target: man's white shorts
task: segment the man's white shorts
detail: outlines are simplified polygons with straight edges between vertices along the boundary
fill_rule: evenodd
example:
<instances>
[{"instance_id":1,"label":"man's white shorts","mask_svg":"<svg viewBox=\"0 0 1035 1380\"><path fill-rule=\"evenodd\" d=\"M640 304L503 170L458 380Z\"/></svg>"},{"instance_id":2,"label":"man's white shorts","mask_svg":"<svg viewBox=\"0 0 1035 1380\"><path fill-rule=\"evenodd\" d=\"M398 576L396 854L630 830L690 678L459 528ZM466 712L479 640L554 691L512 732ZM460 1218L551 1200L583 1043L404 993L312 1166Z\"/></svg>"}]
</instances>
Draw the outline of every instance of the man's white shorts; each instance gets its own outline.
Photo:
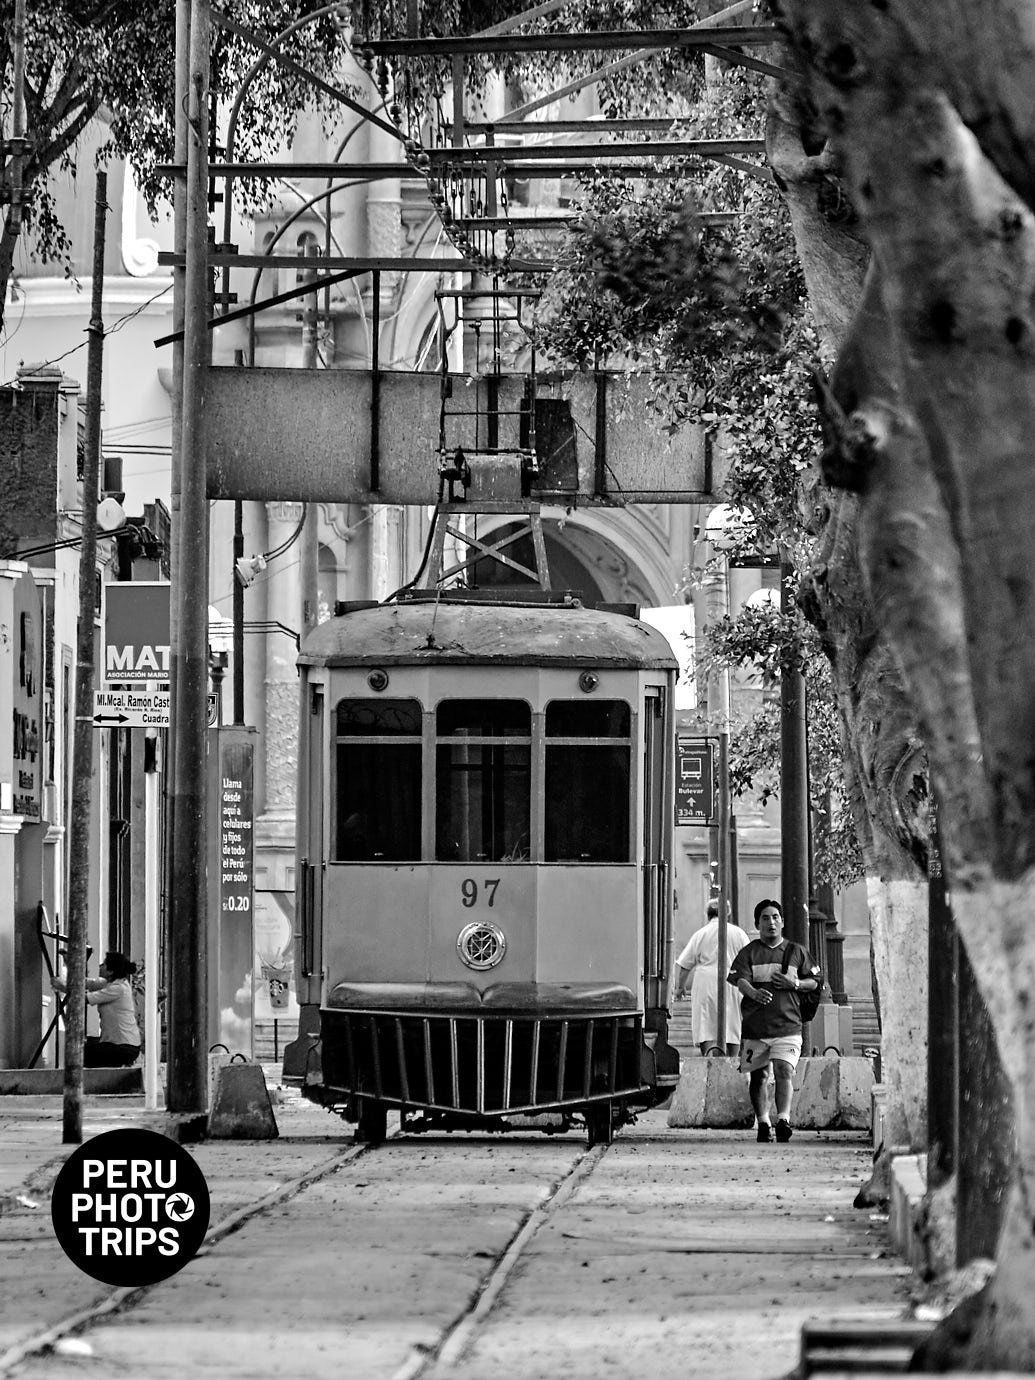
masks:
<instances>
[{"instance_id":1,"label":"man's white shorts","mask_svg":"<svg viewBox=\"0 0 1035 1380\"><path fill-rule=\"evenodd\" d=\"M740 1072L749 1074L757 1069L769 1066L774 1059L784 1061L794 1070L800 1058L802 1047L802 1035L800 1034L781 1036L769 1040L753 1039L744 1039L741 1044L740 1057Z\"/></svg>"}]
</instances>

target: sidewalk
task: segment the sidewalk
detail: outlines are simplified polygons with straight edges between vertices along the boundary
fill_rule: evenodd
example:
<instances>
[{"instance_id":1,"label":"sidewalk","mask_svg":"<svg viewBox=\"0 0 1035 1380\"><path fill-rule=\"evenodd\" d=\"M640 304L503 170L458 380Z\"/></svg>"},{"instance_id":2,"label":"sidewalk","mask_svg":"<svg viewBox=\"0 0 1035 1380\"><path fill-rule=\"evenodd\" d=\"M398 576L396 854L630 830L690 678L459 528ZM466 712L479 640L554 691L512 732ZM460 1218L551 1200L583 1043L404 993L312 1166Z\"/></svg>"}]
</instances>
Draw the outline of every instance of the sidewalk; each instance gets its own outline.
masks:
<instances>
[{"instance_id":1,"label":"sidewalk","mask_svg":"<svg viewBox=\"0 0 1035 1380\"><path fill-rule=\"evenodd\" d=\"M61 1096L0 1096L0 1327L0 1372L6 1373L5 1359L10 1350L75 1312L95 1306L112 1291L80 1271L65 1257L54 1236L50 1208L52 1186L68 1155L78 1147L62 1144L63 1104ZM349 1134L340 1121L301 1099L296 1090L278 1087L279 1070L269 1067L264 1071L280 1133L277 1139L260 1142L213 1140L190 1146L205 1174L211 1197L212 1227L288 1182L341 1155ZM85 1097L83 1105L83 1142L108 1130L141 1126L169 1135L173 1121L164 1110L146 1110L143 1095Z\"/></svg>"},{"instance_id":2,"label":"sidewalk","mask_svg":"<svg viewBox=\"0 0 1035 1380\"><path fill-rule=\"evenodd\" d=\"M628 1329L628 1369L609 1372L632 1377L642 1344L669 1358L659 1374L683 1374L694 1357L702 1375L737 1376L728 1352L769 1361L755 1374L788 1374L805 1319L866 1318L878 1325L905 1317L913 1273L891 1248L884 1215L851 1209L851 1194L870 1163L868 1139L858 1133L802 1133L800 1146L765 1148L775 1153L760 1161L751 1133L690 1131L666 1126L664 1109L647 1114L607 1153L587 1195L539 1239L486 1332L485 1345L512 1351L510 1375L552 1376L560 1342L587 1348L585 1374L598 1374L592 1348L605 1328ZM372 1302L362 1291L385 1289L385 1308L400 1270L401 1215L431 1222L466 1200L499 1230L495 1194L516 1191L505 1165L534 1180L533 1161L580 1143L577 1137L536 1140L534 1150L503 1136L486 1148L459 1136L446 1140L426 1203L421 1185L436 1154L434 1141L403 1145L392 1156L364 1162L349 1242L353 1269L334 1247L343 1275L314 1273L307 1247L306 1292L318 1299L331 1290L340 1327L361 1318ZM72 1146L63 1146L61 1098L0 1097L0 1375L20 1368L19 1347L79 1311L94 1308L112 1292L76 1269L56 1244L50 1219L50 1189ZM277 1085L276 1071L266 1070L280 1135L270 1141L206 1141L189 1147L205 1173L212 1199L211 1222L217 1224L301 1176L320 1172L350 1149L350 1127ZM83 1139L117 1127L146 1126L162 1131L165 1113L145 1111L141 1096L87 1099ZM557 1251L576 1252L564 1269L563 1333L545 1339L541 1369L525 1369L535 1319L557 1302ZM452 1244L443 1236L414 1277L427 1281L436 1260L441 1268L480 1268L486 1242L468 1260L459 1223ZM178 1296L191 1301L183 1315L199 1319L217 1292L205 1281L223 1256L178 1276ZM252 1376L267 1374L262 1327L283 1344L303 1345L291 1311L255 1320L257 1354ZM249 1269L262 1266L266 1225L235 1233L228 1258L250 1262L237 1284L249 1291ZM219 1320L200 1323L208 1349L241 1347L241 1316L225 1309ZM434 1307L435 1292L428 1284L409 1301L418 1316ZM630 1301L615 1311L615 1270L624 1271ZM696 1337L695 1347L669 1355L671 1336ZM363 1206L380 1178L385 1182L385 1203ZM46 1374L63 1374L72 1358L54 1357ZM456 1377L476 1375L483 1358L475 1358ZM382 1371L359 1366L356 1380L371 1380ZM797 1281L797 1302L787 1295L789 1268ZM481 1181L474 1166L484 1159L491 1177ZM764 1200L764 1211L750 1217L746 1205ZM334 1348L322 1361L338 1366Z\"/></svg>"}]
</instances>

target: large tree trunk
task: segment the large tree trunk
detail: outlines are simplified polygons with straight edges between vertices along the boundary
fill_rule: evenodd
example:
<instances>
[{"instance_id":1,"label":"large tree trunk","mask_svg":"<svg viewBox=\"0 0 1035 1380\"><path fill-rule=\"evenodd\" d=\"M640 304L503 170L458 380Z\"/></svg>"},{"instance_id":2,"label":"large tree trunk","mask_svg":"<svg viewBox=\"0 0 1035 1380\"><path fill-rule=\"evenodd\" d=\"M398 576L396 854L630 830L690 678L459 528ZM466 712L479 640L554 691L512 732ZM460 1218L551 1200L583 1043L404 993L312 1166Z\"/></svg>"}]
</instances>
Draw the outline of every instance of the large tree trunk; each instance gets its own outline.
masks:
<instances>
[{"instance_id":1,"label":"large tree trunk","mask_svg":"<svg viewBox=\"0 0 1035 1380\"><path fill-rule=\"evenodd\" d=\"M925 782L921 768L919 790L902 768L914 760L920 731L889 643L880 635L860 568L857 500L849 493L827 489L820 482L814 490L811 519L818 532L816 556L799 600L806 614L822 633L839 704L850 798L864 863L882 1032L882 1075L888 1090L885 1118L887 1133L869 1184L859 1191L859 1207L886 1198L890 1151L923 1146L926 1137L927 929ZM767 128L767 154L787 202L825 362L832 365L848 334L862 295L868 254L839 179L837 167L807 101L786 90L775 91ZM910 984L894 980L906 971L912 975Z\"/></svg>"},{"instance_id":2,"label":"large tree trunk","mask_svg":"<svg viewBox=\"0 0 1035 1380\"><path fill-rule=\"evenodd\" d=\"M1033 106L1035 32L1030 5L992 0L979 8L960 0L913 0L905 28L894 5L860 5L854 0L779 0L779 6L843 164L877 266L837 395L846 417L840 449L860 499L860 551L881 630L893 644L921 718L943 833L945 869L959 930L992 1022L1016 1112L1017 1168L992 1282L937 1339L937 1365L1035 1370L1035 1101L1030 1092L1035 1056L1035 580L1031 517L1035 510L1035 350L1032 333L1035 256Z\"/></svg>"}]
</instances>

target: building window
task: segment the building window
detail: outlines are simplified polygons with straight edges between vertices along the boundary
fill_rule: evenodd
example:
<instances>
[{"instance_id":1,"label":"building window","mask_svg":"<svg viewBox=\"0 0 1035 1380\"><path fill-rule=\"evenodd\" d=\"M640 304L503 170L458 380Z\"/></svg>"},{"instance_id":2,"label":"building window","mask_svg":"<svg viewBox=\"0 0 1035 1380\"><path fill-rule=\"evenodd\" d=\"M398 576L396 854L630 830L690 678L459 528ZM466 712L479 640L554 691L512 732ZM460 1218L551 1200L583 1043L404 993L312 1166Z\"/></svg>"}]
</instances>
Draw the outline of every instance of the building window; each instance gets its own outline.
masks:
<instances>
[{"instance_id":1,"label":"building window","mask_svg":"<svg viewBox=\"0 0 1035 1380\"><path fill-rule=\"evenodd\" d=\"M418 861L421 853L422 745L422 711L418 701L378 699L342 700L336 707L334 860L342 861Z\"/></svg>"},{"instance_id":2,"label":"building window","mask_svg":"<svg viewBox=\"0 0 1035 1380\"><path fill-rule=\"evenodd\" d=\"M545 860L549 862L626 862L630 859L631 759L631 710L625 701L554 701L547 705L545 720Z\"/></svg>"},{"instance_id":3,"label":"building window","mask_svg":"<svg viewBox=\"0 0 1035 1380\"><path fill-rule=\"evenodd\" d=\"M438 705L436 731L436 859L440 861L519 861L530 857L531 711L522 701L451 700Z\"/></svg>"}]
</instances>

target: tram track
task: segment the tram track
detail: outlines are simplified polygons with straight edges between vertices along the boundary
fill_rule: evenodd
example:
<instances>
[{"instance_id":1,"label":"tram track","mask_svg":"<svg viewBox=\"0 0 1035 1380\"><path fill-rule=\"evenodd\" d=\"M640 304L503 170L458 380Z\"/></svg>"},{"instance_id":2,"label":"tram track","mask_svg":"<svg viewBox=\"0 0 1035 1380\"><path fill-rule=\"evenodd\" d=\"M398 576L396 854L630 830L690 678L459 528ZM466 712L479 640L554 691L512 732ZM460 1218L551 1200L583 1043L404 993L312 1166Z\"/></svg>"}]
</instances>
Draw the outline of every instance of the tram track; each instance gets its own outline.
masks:
<instances>
[{"instance_id":1,"label":"tram track","mask_svg":"<svg viewBox=\"0 0 1035 1380\"><path fill-rule=\"evenodd\" d=\"M808 1317L819 1342L844 1341L844 1318L864 1319L878 1338L899 1324L904 1266L883 1260L879 1227L846 1209L853 1169L864 1153L818 1138L762 1159L749 1138L723 1133L672 1133L657 1112L607 1146L588 1147L582 1137L410 1135L392 1125L385 1143L211 1143L196 1150L213 1190L213 1223L192 1265L156 1285L134 1289L77 1288L21 1339L9 1332L0 1372L34 1380L63 1380L72 1365L82 1377L138 1374L150 1380L264 1380L305 1374L312 1380L334 1380L345 1366L365 1380L543 1380L562 1373L574 1380L635 1374L631 1359L649 1345L659 1380L680 1380L691 1348L705 1380L750 1373L787 1373L799 1354L802 1322ZM751 1325L730 1330L730 1299L740 1298Z\"/></svg>"},{"instance_id":2,"label":"tram track","mask_svg":"<svg viewBox=\"0 0 1035 1380\"><path fill-rule=\"evenodd\" d=\"M548 1188L542 1200L528 1211L473 1297L459 1314L443 1328L438 1341L433 1345L416 1348L409 1359L394 1373L391 1380L433 1380L437 1370L458 1364L470 1348L481 1326L489 1316L526 1248L550 1216L565 1203L595 1169L609 1147L599 1145L578 1154L569 1171Z\"/></svg>"},{"instance_id":3,"label":"tram track","mask_svg":"<svg viewBox=\"0 0 1035 1380\"><path fill-rule=\"evenodd\" d=\"M309 1187L329 1177L360 1158L373 1152L375 1147L363 1144L349 1144L301 1173L281 1183L258 1198L228 1212L211 1224L194 1259L201 1259L208 1255L225 1239L262 1213L287 1202ZM132 1308L143 1298L162 1288L166 1281L155 1284L114 1288L104 1297L85 1307L76 1310L0 1353L0 1375L8 1373L17 1365L56 1346L60 1342L88 1328L94 1323ZM397 1128L389 1133L389 1141L400 1136ZM42 1171L37 1171L32 1180L38 1185ZM53 1163L56 1171L64 1160L56 1158Z\"/></svg>"}]
</instances>

